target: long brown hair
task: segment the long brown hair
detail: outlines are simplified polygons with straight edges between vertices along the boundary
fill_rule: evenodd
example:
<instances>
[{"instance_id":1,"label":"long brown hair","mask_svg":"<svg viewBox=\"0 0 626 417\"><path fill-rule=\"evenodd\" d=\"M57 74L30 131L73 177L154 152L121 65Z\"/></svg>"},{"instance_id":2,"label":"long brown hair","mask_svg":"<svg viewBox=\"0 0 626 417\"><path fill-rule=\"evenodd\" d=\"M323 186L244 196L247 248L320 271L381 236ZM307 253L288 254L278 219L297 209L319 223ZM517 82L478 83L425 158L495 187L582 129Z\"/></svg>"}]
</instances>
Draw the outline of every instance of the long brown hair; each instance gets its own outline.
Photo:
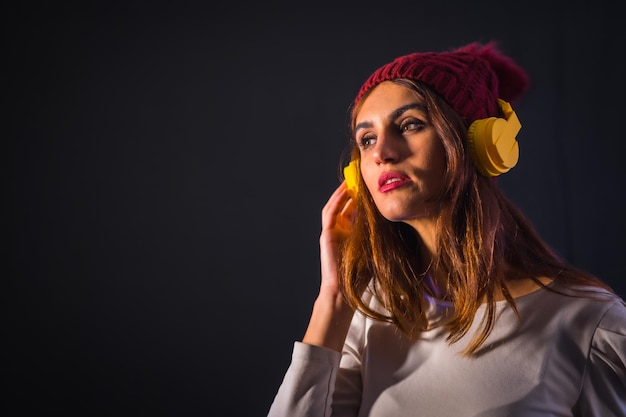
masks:
<instances>
[{"instance_id":1,"label":"long brown hair","mask_svg":"<svg viewBox=\"0 0 626 417\"><path fill-rule=\"evenodd\" d=\"M394 323L407 337L414 337L428 328L426 295L435 295L426 277L426 271L431 267L446 278L447 286L444 290L455 311L445 325L449 331L448 342L453 344L468 333L476 312L481 304L486 303L486 314L480 328L463 351L468 356L476 352L494 327L496 310L496 294L500 291L517 314L516 304L505 285L506 272L512 271L530 278L543 287L539 277L549 277L566 285L590 285L612 291L608 285L595 277L570 265L556 254L540 237L529 220L504 194L493 179L481 175L472 163L467 145L467 124L438 94L419 82L400 79L392 81L412 89L420 96L445 150L447 163L444 189L439 199L440 211L436 228L436 252L434 259L424 259L418 250L420 237L413 228L404 223L390 221L382 217L359 174L359 192L356 198L358 212L351 235L344 248L341 264L342 286L347 303L373 319ZM360 157L352 130L356 116L366 96L351 111L350 127L352 142L350 153L352 158ZM376 311L364 301L363 294L366 289L372 292L387 311Z\"/></svg>"}]
</instances>

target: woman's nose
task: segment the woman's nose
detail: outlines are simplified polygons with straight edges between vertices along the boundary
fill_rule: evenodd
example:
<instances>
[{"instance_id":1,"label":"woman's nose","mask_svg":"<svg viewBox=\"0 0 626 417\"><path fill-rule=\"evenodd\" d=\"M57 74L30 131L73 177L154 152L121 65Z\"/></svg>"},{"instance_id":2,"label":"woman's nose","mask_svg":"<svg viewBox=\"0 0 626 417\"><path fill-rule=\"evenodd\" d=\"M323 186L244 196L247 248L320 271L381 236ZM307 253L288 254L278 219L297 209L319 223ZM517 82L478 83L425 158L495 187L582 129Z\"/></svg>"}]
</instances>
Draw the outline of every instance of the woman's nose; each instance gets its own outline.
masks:
<instances>
[{"instance_id":1,"label":"woman's nose","mask_svg":"<svg viewBox=\"0 0 626 417\"><path fill-rule=\"evenodd\" d=\"M397 161L399 159L400 149L400 143L398 138L391 132L385 132L378 135L373 151L374 161L378 164L393 162Z\"/></svg>"}]
</instances>

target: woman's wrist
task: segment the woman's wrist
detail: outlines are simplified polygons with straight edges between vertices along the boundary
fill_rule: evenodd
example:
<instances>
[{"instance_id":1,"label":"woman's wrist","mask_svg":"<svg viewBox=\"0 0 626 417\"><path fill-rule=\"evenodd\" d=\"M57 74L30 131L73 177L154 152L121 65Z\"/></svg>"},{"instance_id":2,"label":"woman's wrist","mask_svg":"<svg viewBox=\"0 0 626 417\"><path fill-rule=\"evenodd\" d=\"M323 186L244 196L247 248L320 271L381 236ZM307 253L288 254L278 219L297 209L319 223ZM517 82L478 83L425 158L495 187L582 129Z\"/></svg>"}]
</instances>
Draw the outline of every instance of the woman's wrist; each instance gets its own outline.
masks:
<instances>
[{"instance_id":1,"label":"woman's wrist","mask_svg":"<svg viewBox=\"0 0 626 417\"><path fill-rule=\"evenodd\" d=\"M309 344L326 347L341 352L354 312L354 311L344 300L341 294L320 293L314 304L312 313L308 328L302 341Z\"/></svg>"}]
</instances>

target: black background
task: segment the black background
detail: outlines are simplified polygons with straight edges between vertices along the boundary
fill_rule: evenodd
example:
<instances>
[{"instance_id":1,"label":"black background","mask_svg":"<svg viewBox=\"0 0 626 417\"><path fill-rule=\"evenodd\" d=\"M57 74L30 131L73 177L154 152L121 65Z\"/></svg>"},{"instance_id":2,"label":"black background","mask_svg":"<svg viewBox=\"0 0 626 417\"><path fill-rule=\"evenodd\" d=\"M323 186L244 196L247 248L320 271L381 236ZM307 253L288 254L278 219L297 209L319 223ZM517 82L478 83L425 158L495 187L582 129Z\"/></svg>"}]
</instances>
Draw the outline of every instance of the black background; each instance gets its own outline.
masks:
<instances>
[{"instance_id":1,"label":"black background","mask_svg":"<svg viewBox=\"0 0 626 417\"><path fill-rule=\"evenodd\" d=\"M624 25L614 1L571 1L561 9L544 2L518 2L415 1L324 5L290 4L92 2L18 6L3 13L2 37L6 134L3 182L8 264L4 345L10 348L5 357L5 409L14 417L42 410L44 415L265 416L288 363L293 341L302 337L319 281L318 241L322 206L339 182L339 158L346 145L347 108L362 82L374 69L399 55L417 51L452 49L473 41L499 40L502 49L528 71L532 88L514 107L522 123L520 164L498 180L509 196L521 206L547 241L567 260L607 280L623 296L626 292L623 276L624 194Z\"/></svg>"}]
</instances>

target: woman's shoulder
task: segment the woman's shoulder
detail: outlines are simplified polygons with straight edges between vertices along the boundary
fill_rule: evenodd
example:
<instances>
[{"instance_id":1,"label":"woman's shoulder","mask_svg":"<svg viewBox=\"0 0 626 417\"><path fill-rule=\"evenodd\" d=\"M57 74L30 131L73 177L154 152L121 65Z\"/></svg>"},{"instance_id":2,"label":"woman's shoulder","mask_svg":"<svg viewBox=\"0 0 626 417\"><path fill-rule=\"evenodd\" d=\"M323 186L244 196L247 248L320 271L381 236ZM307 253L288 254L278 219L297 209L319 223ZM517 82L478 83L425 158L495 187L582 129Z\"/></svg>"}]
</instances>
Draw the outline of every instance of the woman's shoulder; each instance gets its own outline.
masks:
<instances>
[{"instance_id":1,"label":"woman's shoulder","mask_svg":"<svg viewBox=\"0 0 626 417\"><path fill-rule=\"evenodd\" d=\"M592 304L603 305L616 304L620 304L624 305L624 299L617 294L599 286L570 284L564 283L558 281L554 281L545 287L549 291L567 296L571 298L585 300Z\"/></svg>"},{"instance_id":2,"label":"woman's shoulder","mask_svg":"<svg viewBox=\"0 0 626 417\"><path fill-rule=\"evenodd\" d=\"M527 303L526 311L540 304L543 312L547 315L557 316L570 322L593 327L610 325L611 327L626 328L626 301L618 295L603 288L594 286L568 285L554 281L540 291L521 297L517 300L522 308Z\"/></svg>"},{"instance_id":3,"label":"woman's shoulder","mask_svg":"<svg viewBox=\"0 0 626 417\"><path fill-rule=\"evenodd\" d=\"M605 330L614 331L615 333L619 333L626 338L626 301L623 299L616 296L610 302L603 315L598 327Z\"/></svg>"}]
</instances>

